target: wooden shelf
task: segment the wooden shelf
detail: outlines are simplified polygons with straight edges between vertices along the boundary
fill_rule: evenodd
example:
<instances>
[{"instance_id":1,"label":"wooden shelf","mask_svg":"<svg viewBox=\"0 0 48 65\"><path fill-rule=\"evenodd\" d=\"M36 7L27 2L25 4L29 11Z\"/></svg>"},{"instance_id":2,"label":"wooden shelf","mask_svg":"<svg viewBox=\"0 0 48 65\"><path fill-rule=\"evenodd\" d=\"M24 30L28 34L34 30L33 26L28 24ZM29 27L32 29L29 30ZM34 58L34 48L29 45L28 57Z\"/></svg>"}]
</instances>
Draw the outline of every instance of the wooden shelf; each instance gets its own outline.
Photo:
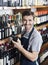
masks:
<instances>
[{"instance_id":1,"label":"wooden shelf","mask_svg":"<svg viewBox=\"0 0 48 65\"><path fill-rule=\"evenodd\" d=\"M21 13L26 10L30 10L29 11L33 8L34 8L38 11L39 10L48 10L48 6L42 6L39 5L35 6L27 6L19 7L21 6L16 7L12 7L0 6L0 10L4 10L5 8L5 10L9 9L13 10L14 15L15 14L19 12L21 12Z\"/></svg>"},{"instance_id":2,"label":"wooden shelf","mask_svg":"<svg viewBox=\"0 0 48 65\"><path fill-rule=\"evenodd\" d=\"M23 7L15 7L15 9L13 9L14 14L19 13L17 12L21 12L21 13L26 10L31 10L31 7L30 6L26 7L27 6Z\"/></svg>"},{"instance_id":3,"label":"wooden shelf","mask_svg":"<svg viewBox=\"0 0 48 65\"><path fill-rule=\"evenodd\" d=\"M23 7L15 7L15 9L31 9L31 7L30 6L27 6Z\"/></svg>"},{"instance_id":4,"label":"wooden shelf","mask_svg":"<svg viewBox=\"0 0 48 65\"><path fill-rule=\"evenodd\" d=\"M48 8L48 6L36 5L34 6L27 6L19 7L21 6L14 7L10 7L4 6L0 6L0 9L4 9L2 8L7 9L26 9L37 8Z\"/></svg>"},{"instance_id":5,"label":"wooden shelf","mask_svg":"<svg viewBox=\"0 0 48 65\"><path fill-rule=\"evenodd\" d=\"M30 8L48 8L48 6L36 5L37 6L33 6Z\"/></svg>"},{"instance_id":6,"label":"wooden shelf","mask_svg":"<svg viewBox=\"0 0 48 65\"><path fill-rule=\"evenodd\" d=\"M35 27L37 30L42 29L45 27L48 27L48 23L38 26Z\"/></svg>"},{"instance_id":7,"label":"wooden shelf","mask_svg":"<svg viewBox=\"0 0 48 65\"><path fill-rule=\"evenodd\" d=\"M18 7L8 7L2 6L1 8L0 6L0 10L3 9L31 9L31 7L30 6Z\"/></svg>"},{"instance_id":8,"label":"wooden shelf","mask_svg":"<svg viewBox=\"0 0 48 65\"><path fill-rule=\"evenodd\" d=\"M41 48L40 54L46 50L47 48L48 50L48 42L46 43L44 43Z\"/></svg>"},{"instance_id":9,"label":"wooden shelf","mask_svg":"<svg viewBox=\"0 0 48 65\"><path fill-rule=\"evenodd\" d=\"M20 65L20 62L19 62L14 65Z\"/></svg>"},{"instance_id":10,"label":"wooden shelf","mask_svg":"<svg viewBox=\"0 0 48 65\"><path fill-rule=\"evenodd\" d=\"M8 7L11 8L20 8L18 9L22 8L20 9L25 8L32 8L30 7L37 8L44 8L48 7L48 6L39 5L35 5L33 6L27 6L19 7L21 6L13 7ZM0 7L4 7L5 9L5 7L9 8L6 6L0 6Z\"/></svg>"},{"instance_id":11,"label":"wooden shelf","mask_svg":"<svg viewBox=\"0 0 48 65\"><path fill-rule=\"evenodd\" d=\"M0 40L0 44L4 44L9 42L9 38L5 38L7 39Z\"/></svg>"},{"instance_id":12,"label":"wooden shelf","mask_svg":"<svg viewBox=\"0 0 48 65\"><path fill-rule=\"evenodd\" d=\"M45 61L40 64L41 65L48 65L48 59L45 60Z\"/></svg>"},{"instance_id":13,"label":"wooden shelf","mask_svg":"<svg viewBox=\"0 0 48 65\"><path fill-rule=\"evenodd\" d=\"M36 5L38 6L33 6L30 8L36 8L38 12L39 9L39 11L42 10L48 10L48 6Z\"/></svg>"}]
</instances>

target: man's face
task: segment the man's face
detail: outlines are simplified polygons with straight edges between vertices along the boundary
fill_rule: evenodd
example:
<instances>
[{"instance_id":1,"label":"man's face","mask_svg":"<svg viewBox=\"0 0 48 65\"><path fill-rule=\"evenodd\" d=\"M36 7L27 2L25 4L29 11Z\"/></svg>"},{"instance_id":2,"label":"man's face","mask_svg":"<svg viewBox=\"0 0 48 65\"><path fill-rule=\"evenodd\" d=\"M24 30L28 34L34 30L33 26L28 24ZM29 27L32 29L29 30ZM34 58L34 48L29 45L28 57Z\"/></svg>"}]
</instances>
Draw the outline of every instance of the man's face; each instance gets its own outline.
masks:
<instances>
[{"instance_id":1,"label":"man's face","mask_svg":"<svg viewBox=\"0 0 48 65\"><path fill-rule=\"evenodd\" d=\"M31 15L27 16L24 16L23 19L23 25L24 25L27 32L30 32L32 28L33 24L33 16Z\"/></svg>"}]
</instances>

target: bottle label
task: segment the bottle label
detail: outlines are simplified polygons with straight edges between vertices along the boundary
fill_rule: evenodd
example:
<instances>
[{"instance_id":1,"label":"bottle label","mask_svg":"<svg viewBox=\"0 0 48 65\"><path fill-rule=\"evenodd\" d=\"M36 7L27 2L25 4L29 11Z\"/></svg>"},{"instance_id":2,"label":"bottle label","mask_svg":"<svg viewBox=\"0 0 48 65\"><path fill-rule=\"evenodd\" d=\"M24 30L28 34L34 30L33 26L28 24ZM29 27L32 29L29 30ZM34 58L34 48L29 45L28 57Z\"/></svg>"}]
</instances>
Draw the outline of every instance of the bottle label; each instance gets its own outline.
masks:
<instances>
[{"instance_id":1,"label":"bottle label","mask_svg":"<svg viewBox=\"0 0 48 65\"><path fill-rule=\"evenodd\" d=\"M2 30L2 36L4 39L4 27Z\"/></svg>"},{"instance_id":2,"label":"bottle label","mask_svg":"<svg viewBox=\"0 0 48 65\"><path fill-rule=\"evenodd\" d=\"M3 59L0 59L0 65L3 65Z\"/></svg>"},{"instance_id":3,"label":"bottle label","mask_svg":"<svg viewBox=\"0 0 48 65\"><path fill-rule=\"evenodd\" d=\"M12 31L15 31L15 26L13 24L12 29Z\"/></svg>"},{"instance_id":4,"label":"bottle label","mask_svg":"<svg viewBox=\"0 0 48 65\"><path fill-rule=\"evenodd\" d=\"M14 65L14 58L13 58L9 61L11 61L11 65Z\"/></svg>"},{"instance_id":5,"label":"bottle label","mask_svg":"<svg viewBox=\"0 0 48 65\"><path fill-rule=\"evenodd\" d=\"M8 27L7 30L7 38L8 36L9 33L8 32Z\"/></svg>"},{"instance_id":6,"label":"bottle label","mask_svg":"<svg viewBox=\"0 0 48 65\"><path fill-rule=\"evenodd\" d=\"M7 57L7 64L10 65L10 62L8 54Z\"/></svg>"},{"instance_id":7,"label":"bottle label","mask_svg":"<svg viewBox=\"0 0 48 65\"><path fill-rule=\"evenodd\" d=\"M6 57L4 57L4 65L6 65Z\"/></svg>"},{"instance_id":8,"label":"bottle label","mask_svg":"<svg viewBox=\"0 0 48 65\"><path fill-rule=\"evenodd\" d=\"M15 34L17 34L17 26L15 26Z\"/></svg>"},{"instance_id":9,"label":"bottle label","mask_svg":"<svg viewBox=\"0 0 48 65\"><path fill-rule=\"evenodd\" d=\"M11 28L7 28L7 37L9 37L12 33L12 32Z\"/></svg>"},{"instance_id":10,"label":"bottle label","mask_svg":"<svg viewBox=\"0 0 48 65\"><path fill-rule=\"evenodd\" d=\"M3 2L7 2L7 0L3 0Z\"/></svg>"}]
</instances>

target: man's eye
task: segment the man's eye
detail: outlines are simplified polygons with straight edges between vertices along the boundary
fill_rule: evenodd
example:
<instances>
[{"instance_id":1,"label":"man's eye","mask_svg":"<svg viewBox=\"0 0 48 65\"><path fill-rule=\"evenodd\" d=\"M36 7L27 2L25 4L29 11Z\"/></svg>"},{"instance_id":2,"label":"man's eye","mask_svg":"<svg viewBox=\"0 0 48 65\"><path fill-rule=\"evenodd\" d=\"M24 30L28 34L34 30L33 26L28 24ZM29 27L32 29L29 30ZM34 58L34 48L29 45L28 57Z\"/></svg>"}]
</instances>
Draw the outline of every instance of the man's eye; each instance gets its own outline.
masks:
<instances>
[{"instance_id":1,"label":"man's eye","mask_svg":"<svg viewBox=\"0 0 48 65\"><path fill-rule=\"evenodd\" d=\"M31 21L30 19L29 21Z\"/></svg>"}]
</instances>

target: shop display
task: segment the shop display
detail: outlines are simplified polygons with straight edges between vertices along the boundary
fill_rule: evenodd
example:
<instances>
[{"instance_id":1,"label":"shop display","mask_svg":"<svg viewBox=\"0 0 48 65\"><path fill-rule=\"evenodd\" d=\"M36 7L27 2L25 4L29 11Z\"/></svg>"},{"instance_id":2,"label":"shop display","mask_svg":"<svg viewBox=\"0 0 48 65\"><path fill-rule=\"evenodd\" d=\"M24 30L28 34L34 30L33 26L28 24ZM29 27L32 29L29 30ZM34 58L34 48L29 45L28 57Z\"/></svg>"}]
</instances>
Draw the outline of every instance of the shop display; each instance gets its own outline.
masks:
<instances>
[{"instance_id":1,"label":"shop display","mask_svg":"<svg viewBox=\"0 0 48 65\"><path fill-rule=\"evenodd\" d=\"M2 7L3 11L1 9L3 15L0 15L0 40L3 40L7 38L11 38L8 43L5 43L5 44L0 44L0 65L15 65L16 63L20 61L20 52L16 48L14 48L14 45L11 40L13 39L14 41L17 41L18 38L20 39L19 37L16 36L20 34L23 34L25 30L25 28L24 25L22 24L22 11L24 11L24 10L31 10L32 9L32 6L36 6L34 8L36 10L34 13L35 13L35 22L34 22L34 25L37 27L38 26L45 24L45 25L48 24L48 0L0 0L0 7ZM48 25L47 25L47 27L44 26L44 27L41 28L41 29L39 28L38 30L39 30L39 32L41 33L42 36L42 39L43 39L43 44L45 44L46 42L48 42ZM13 14L11 14L11 11L10 14L6 14L6 11L4 9L6 9L7 8L8 9L8 7L11 8L12 11L13 11ZM44 52L43 55L41 56L41 58L39 59L40 60L40 63L44 62L46 60L46 58L48 58L47 56L44 61L43 55L44 55ZM41 5L46 5L44 9L44 6L41 6ZM47 54L48 54L48 50L47 50ZM4 14L4 11L5 11L5 14ZM27 8L30 7L29 9ZM39 7L38 5L40 5ZM42 59L41 61L40 59ZM12 8L14 8L12 9ZM8 25L9 24L9 26ZM40 6L41 6L41 7ZM17 7L17 8L16 8ZM46 54L45 54L46 55ZM42 58L43 58L43 59Z\"/></svg>"}]
</instances>

